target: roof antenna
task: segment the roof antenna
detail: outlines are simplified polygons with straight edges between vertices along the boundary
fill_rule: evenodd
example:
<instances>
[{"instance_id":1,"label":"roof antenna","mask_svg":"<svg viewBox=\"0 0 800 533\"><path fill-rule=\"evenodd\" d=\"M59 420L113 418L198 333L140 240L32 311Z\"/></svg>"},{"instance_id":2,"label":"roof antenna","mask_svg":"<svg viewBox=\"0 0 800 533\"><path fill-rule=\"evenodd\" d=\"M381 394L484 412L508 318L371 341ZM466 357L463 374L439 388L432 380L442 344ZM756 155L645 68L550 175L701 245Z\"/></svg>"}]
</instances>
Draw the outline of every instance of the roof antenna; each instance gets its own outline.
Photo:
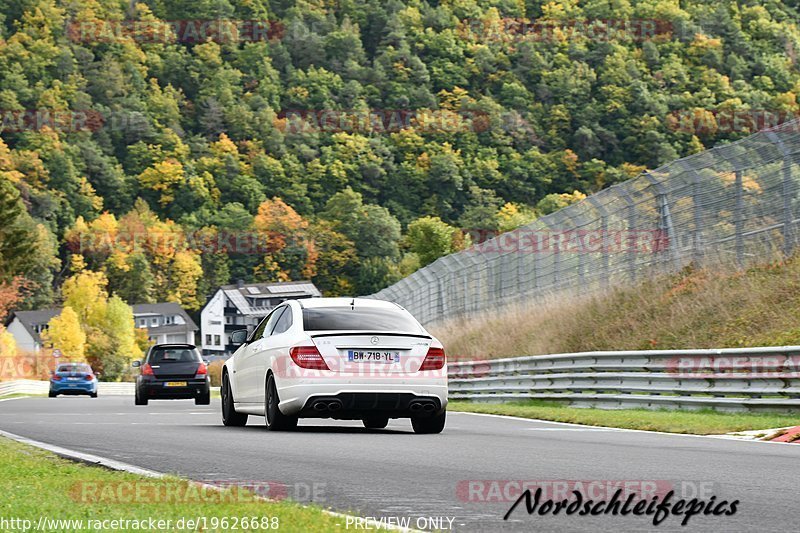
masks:
<instances>
[{"instance_id":1,"label":"roof antenna","mask_svg":"<svg viewBox=\"0 0 800 533\"><path fill-rule=\"evenodd\" d=\"M354 298L352 298L351 301L351 310L354 310Z\"/></svg>"}]
</instances>

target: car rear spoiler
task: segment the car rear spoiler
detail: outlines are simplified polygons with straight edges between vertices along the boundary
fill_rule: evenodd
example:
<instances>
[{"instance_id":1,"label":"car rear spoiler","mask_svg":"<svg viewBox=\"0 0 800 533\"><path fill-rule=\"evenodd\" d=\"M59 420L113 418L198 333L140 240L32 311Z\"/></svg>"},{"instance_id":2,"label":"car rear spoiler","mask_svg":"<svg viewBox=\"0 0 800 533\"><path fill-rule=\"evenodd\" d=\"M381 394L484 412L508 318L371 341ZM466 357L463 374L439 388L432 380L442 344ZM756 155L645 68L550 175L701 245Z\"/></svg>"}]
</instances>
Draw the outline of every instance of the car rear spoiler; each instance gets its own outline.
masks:
<instances>
[{"instance_id":1,"label":"car rear spoiler","mask_svg":"<svg viewBox=\"0 0 800 533\"><path fill-rule=\"evenodd\" d=\"M429 340L433 340L430 335L399 332L391 332L383 331L375 332L359 330L341 330L336 332L314 333L308 333L311 338L329 337L333 336L350 335L354 334L359 335L393 336L398 336L420 338Z\"/></svg>"}]
</instances>

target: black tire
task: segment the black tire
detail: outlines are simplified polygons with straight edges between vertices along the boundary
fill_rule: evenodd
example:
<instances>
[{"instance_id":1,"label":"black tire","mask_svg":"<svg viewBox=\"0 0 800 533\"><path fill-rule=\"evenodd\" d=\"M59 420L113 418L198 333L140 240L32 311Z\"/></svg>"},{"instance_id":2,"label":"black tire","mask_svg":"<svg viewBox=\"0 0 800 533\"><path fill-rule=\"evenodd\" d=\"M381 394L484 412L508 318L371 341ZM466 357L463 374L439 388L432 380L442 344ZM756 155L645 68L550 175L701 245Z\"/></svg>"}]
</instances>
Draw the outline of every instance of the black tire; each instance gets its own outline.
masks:
<instances>
[{"instance_id":1,"label":"black tire","mask_svg":"<svg viewBox=\"0 0 800 533\"><path fill-rule=\"evenodd\" d=\"M246 425L249 416L246 414L236 412L234 405L234 401L227 373L223 377L221 389L222 419L223 425L226 426L240 427Z\"/></svg>"},{"instance_id":2,"label":"black tire","mask_svg":"<svg viewBox=\"0 0 800 533\"><path fill-rule=\"evenodd\" d=\"M148 405L148 400L147 398L142 396L138 388L135 391L135 405L140 406L144 406Z\"/></svg>"},{"instance_id":3,"label":"black tire","mask_svg":"<svg viewBox=\"0 0 800 533\"><path fill-rule=\"evenodd\" d=\"M388 417L369 417L362 420L365 428L370 429L384 429L388 425L389 419Z\"/></svg>"},{"instance_id":4,"label":"black tire","mask_svg":"<svg viewBox=\"0 0 800 533\"><path fill-rule=\"evenodd\" d=\"M57 393L53 392L54 391L49 391L48 396L49 398L53 398L57 397Z\"/></svg>"},{"instance_id":5,"label":"black tire","mask_svg":"<svg viewBox=\"0 0 800 533\"><path fill-rule=\"evenodd\" d=\"M279 402L279 398L273 375L271 373L267 379L265 390L265 419L268 430L273 431L286 431L295 429L298 422L298 417L292 417L284 415L280 410L278 406Z\"/></svg>"},{"instance_id":6,"label":"black tire","mask_svg":"<svg viewBox=\"0 0 800 533\"><path fill-rule=\"evenodd\" d=\"M210 392L205 392L207 393L202 394L199 396L195 397L195 404L198 405L209 405L211 397L210 396Z\"/></svg>"},{"instance_id":7,"label":"black tire","mask_svg":"<svg viewBox=\"0 0 800 533\"><path fill-rule=\"evenodd\" d=\"M90 393L90 397L93 398L97 398L98 396L97 392L93 392L95 393Z\"/></svg>"},{"instance_id":8,"label":"black tire","mask_svg":"<svg viewBox=\"0 0 800 533\"><path fill-rule=\"evenodd\" d=\"M446 411L442 411L441 413L430 417L415 417L410 420L415 433L420 434L437 434L442 432L445 426L446 418Z\"/></svg>"}]
</instances>

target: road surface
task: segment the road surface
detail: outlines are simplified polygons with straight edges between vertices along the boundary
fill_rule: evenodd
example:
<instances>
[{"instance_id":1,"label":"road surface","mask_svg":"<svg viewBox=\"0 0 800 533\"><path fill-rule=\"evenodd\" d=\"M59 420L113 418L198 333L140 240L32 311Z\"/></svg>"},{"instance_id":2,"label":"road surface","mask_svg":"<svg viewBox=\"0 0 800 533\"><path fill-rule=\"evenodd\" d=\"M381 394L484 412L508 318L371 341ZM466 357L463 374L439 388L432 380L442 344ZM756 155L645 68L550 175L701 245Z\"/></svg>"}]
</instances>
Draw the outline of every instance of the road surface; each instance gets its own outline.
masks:
<instances>
[{"instance_id":1,"label":"road surface","mask_svg":"<svg viewBox=\"0 0 800 533\"><path fill-rule=\"evenodd\" d=\"M367 431L357 422L302 420L297 432L268 433L261 417L252 417L245 428L226 428L221 425L218 399L209 406L196 406L190 401L152 401L148 407L134 407L132 397L110 396L97 398L25 398L0 403L0 429L47 443L201 481L254 483L273 488L280 485L288 496L359 516L409 518L411 526L426 524L418 518L440 517L456 531L754 531L795 530L800 519L800 499L796 494L800 471L800 446L784 445L582 427L553 423L448 412L448 424L442 435L414 435L407 420L392 421L386 430ZM544 499L553 491L583 487L585 496L608 500L619 483L646 491L656 487L657 495L674 488L677 497L740 501L733 516L694 516L684 528L679 517L668 517L656 528L648 516L528 515L523 502L505 522L502 518L518 495L519 480L545 488Z\"/></svg>"}]
</instances>

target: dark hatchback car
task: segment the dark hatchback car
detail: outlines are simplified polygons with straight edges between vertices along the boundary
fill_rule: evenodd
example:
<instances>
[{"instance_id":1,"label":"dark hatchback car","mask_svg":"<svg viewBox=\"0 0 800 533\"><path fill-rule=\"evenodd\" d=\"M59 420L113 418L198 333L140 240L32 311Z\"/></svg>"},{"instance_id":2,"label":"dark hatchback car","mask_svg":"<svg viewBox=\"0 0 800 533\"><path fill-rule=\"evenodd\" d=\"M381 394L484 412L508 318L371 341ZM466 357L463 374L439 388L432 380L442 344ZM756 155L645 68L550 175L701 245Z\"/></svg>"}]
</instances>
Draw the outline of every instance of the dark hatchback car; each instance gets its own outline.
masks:
<instances>
[{"instance_id":1,"label":"dark hatchback car","mask_svg":"<svg viewBox=\"0 0 800 533\"><path fill-rule=\"evenodd\" d=\"M207 367L195 346L188 344L160 344L151 347L143 361L134 361L133 366L141 369L136 381L135 398L135 405L147 405L150 399L194 399L197 405L208 405L210 401L210 385Z\"/></svg>"}]
</instances>

